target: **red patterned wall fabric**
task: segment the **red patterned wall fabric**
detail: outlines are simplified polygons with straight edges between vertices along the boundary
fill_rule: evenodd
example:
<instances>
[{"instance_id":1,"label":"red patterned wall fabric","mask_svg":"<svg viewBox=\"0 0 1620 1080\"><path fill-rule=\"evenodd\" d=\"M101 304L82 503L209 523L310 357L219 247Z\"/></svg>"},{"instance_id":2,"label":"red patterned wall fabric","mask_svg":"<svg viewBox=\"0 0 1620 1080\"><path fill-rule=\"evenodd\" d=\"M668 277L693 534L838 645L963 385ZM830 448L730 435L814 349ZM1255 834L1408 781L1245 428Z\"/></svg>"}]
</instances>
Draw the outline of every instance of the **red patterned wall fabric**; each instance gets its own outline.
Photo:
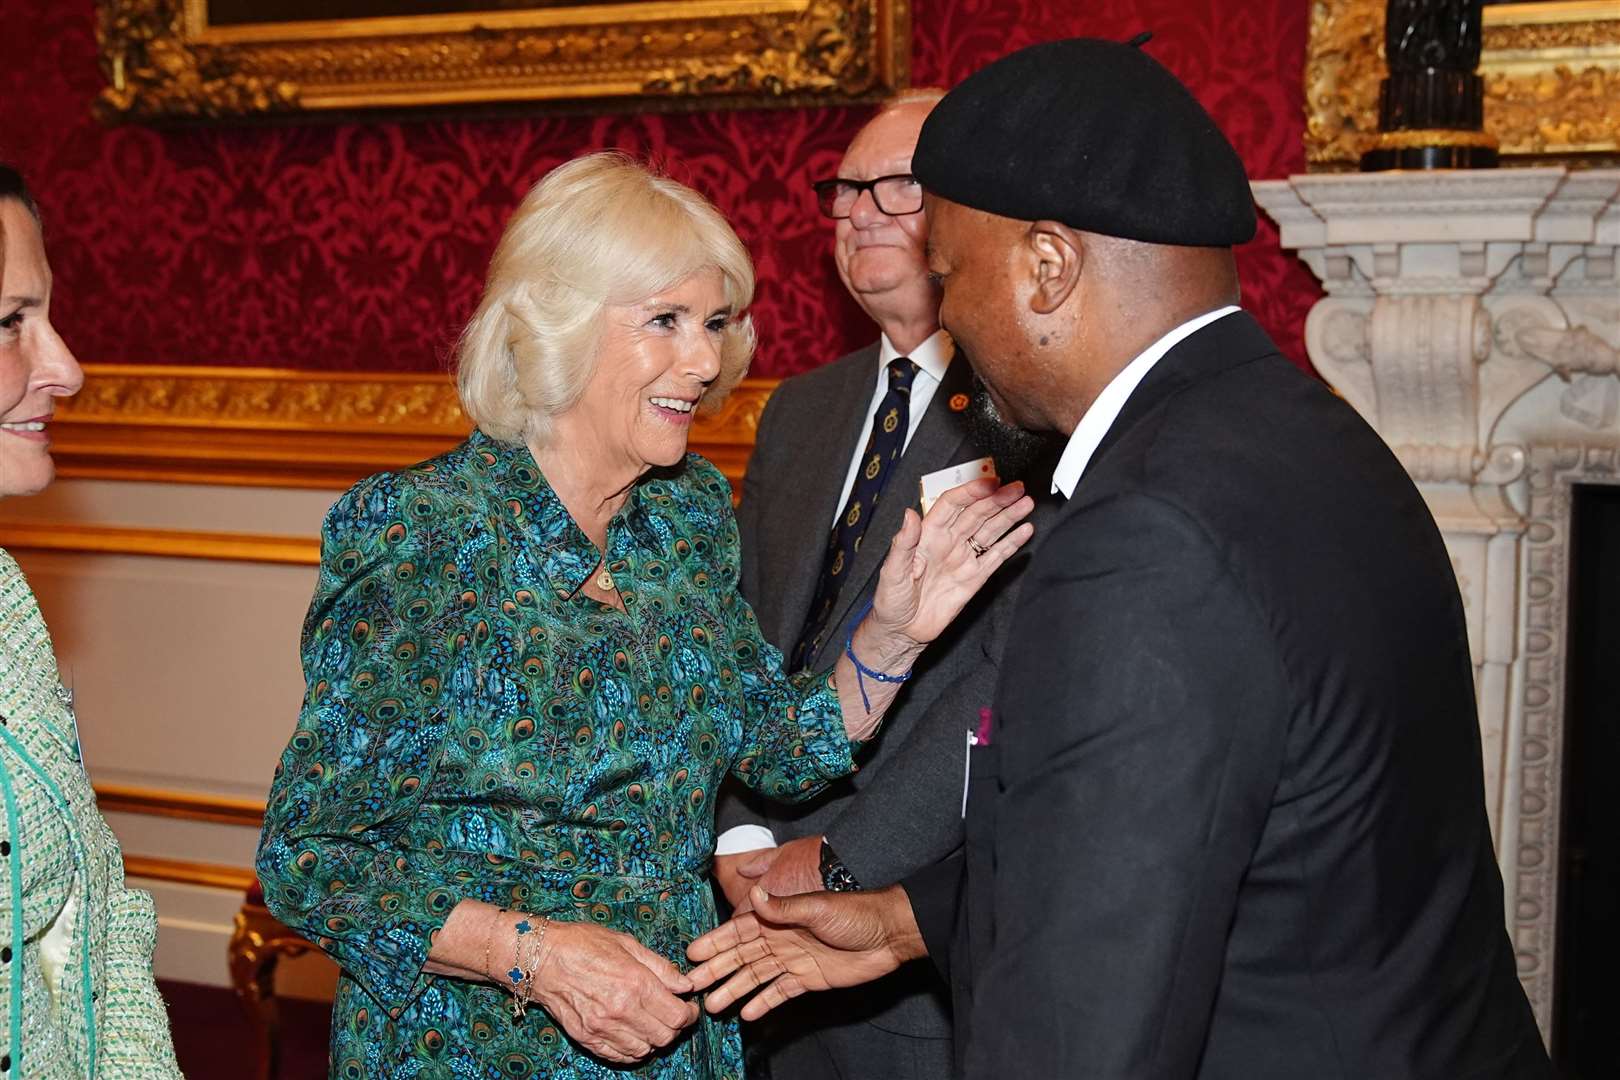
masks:
<instances>
[{"instance_id":1,"label":"red patterned wall fabric","mask_svg":"<svg viewBox=\"0 0 1620 1080\"><path fill-rule=\"evenodd\" d=\"M830 230L814 211L807 180L832 173L850 136L868 113L862 109L756 110L566 118L424 119L382 123L305 123L169 129L100 126L88 112L102 79L96 64L91 0L0 0L0 156L19 164L38 191L56 278L55 322L84 361L239 365L373 371L430 371L440 368L480 289L483 269L506 216L527 187L554 165L591 148L618 147L659 160L676 176L710 195L733 222L758 263L760 286L754 312L762 341L753 373L777 377L807 369L870 340L873 329L839 286L830 258ZM1302 171L1302 73L1309 5L1291 0L915 0L914 84L948 85L1000 55L1032 42L1076 35L1126 37L1146 27L1155 31L1150 51L1188 82L1235 142L1255 179ZM1246 303L1296 361L1304 365L1303 318L1319 293L1306 267L1277 247L1275 231L1264 218L1261 235L1240 253Z\"/></svg>"}]
</instances>

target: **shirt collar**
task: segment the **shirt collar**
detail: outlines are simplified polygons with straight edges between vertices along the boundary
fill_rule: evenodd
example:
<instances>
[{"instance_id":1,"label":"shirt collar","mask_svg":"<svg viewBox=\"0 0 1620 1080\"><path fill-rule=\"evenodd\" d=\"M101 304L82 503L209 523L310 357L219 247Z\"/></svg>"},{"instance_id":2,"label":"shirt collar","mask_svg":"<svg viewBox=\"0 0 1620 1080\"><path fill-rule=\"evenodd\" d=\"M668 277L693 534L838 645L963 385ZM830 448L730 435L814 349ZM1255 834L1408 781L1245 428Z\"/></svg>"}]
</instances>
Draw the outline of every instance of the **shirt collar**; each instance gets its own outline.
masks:
<instances>
[{"instance_id":1,"label":"shirt collar","mask_svg":"<svg viewBox=\"0 0 1620 1080\"><path fill-rule=\"evenodd\" d=\"M474 469L484 472L496 496L504 502L509 518L518 524L535 549L540 570L558 595L571 596L587 579L600 560L605 560L610 570L623 561L632 543L655 553L659 548L658 531L647 506L643 480L635 483L625 505L609 523L606 553L600 552L578 526L538 466L526 444L506 445L475 429L469 441ZM667 471L654 469L644 480Z\"/></svg>"},{"instance_id":2,"label":"shirt collar","mask_svg":"<svg viewBox=\"0 0 1620 1080\"><path fill-rule=\"evenodd\" d=\"M909 354L901 354L885 333L880 338L879 371L885 369L891 361L905 355L918 366L920 374L926 373L935 383L942 382L955 354L954 342L944 329L938 329Z\"/></svg>"},{"instance_id":3,"label":"shirt collar","mask_svg":"<svg viewBox=\"0 0 1620 1080\"><path fill-rule=\"evenodd\" d=\"M1051 491L1070 499L1088 464L1139 383L1162 357L1187 337L1217 320L1240 310L1237 306L1229 305L1198 316L1176 327L1149 346L1117 374L1105 387L1077 424L1054 471Z\"/></svg>"}]
</instances>

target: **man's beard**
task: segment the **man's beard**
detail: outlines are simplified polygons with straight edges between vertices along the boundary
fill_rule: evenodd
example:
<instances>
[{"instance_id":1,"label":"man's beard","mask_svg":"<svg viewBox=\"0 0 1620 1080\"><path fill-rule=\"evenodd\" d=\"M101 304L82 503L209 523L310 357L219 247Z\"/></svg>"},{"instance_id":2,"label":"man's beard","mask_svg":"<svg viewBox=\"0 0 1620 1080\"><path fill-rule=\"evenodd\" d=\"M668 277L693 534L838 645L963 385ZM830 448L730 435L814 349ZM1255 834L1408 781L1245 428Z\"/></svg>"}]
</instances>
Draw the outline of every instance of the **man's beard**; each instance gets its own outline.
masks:
<instances>
[{"instance_id":1,"label":"man's beard","mask_svg":"<svg viewBox=\"0 0 1620 1080\"><path fill-rule=\"evenodd\" d=\"M995 460L999 479L1003 483L1025 478L1038 467L1047 472L1053 467L1066 442L1054 433L1038 433L1025 430L1005 420L999 413L984 383L975 374L969 406L964 414L970 436L981 450Z\"/></svg>"}]
</instances>

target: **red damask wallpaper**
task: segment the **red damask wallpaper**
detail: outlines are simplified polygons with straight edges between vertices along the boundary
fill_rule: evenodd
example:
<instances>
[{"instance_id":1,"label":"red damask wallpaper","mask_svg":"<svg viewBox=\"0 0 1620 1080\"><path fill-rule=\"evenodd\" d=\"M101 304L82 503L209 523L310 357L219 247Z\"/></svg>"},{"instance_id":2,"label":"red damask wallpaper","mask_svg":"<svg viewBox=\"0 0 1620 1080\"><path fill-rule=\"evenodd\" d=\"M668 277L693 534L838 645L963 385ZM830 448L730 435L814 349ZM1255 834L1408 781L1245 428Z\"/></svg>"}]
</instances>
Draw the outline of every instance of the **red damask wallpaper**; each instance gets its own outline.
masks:
<instances>
[{"instance_id":1,"label":"red damask wallpaper","mask_svg":"<svg viewBox=\"0 0 1620 1080\"><path fill-rule=\"evenodd\" d=\"M102 78L96 65L91 0L0 0L0 156L18 163L38 191L56 278L55 321L83 360L412 371L436 370L474 302L501 224L524 190L555 164L590 148L619 147L660 160L677 176L710 195L731 218L758 263L760 286L754 312L762 340L754 373L777 376L804 370L870 340L871 327L840 288L829 256L830 230L815 214L805 183L831 172L866 112L859 109L729 111L575 118L427 119L399 122L150 129L101 127L88 113ZM913 82L946 86L1005 52L1041 40L1084 34L1124 38L1146 27L1155 31L1151 51L1190 85L1231 136L1256 179L1302 171L1302 73L1309 5L1296 0L916 0ZM1240 254L1247 305L1302 365L1302 320L1319 293L1305 266L1277 248L1275 230L1265 221L1261 235Z\"/></svg>"}]
</instances>

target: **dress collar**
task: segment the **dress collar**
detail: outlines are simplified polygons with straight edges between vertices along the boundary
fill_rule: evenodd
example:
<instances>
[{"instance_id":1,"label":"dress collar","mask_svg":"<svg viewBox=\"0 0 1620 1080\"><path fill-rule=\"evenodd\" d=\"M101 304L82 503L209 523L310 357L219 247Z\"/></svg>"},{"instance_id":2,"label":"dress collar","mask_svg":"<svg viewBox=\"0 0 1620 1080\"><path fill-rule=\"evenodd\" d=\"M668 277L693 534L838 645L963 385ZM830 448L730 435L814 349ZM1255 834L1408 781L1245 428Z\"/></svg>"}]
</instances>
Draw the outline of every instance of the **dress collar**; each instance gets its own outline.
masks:
<instances>
[{"instance_id":1,"label":"dress collar","mask_svg":"<svg viewBox=\"0 0 1620 1080\"><path fill-rule=\"evenodd\" d=\"M507 445L476 429L468 441L472 468L484 474L484 479L504 502L510 519L521 525L538 554L539 569L558 596L573 596L589 577L599 561L605 561L610 573L622 572L632 547L653 555L660 550L659 535L645 488L645 481L667 475L674 470L653 470L634 484L624 506L608 524L606 553L600 552L573 519L525 444Z\"/></svg>"}]
</instances>

